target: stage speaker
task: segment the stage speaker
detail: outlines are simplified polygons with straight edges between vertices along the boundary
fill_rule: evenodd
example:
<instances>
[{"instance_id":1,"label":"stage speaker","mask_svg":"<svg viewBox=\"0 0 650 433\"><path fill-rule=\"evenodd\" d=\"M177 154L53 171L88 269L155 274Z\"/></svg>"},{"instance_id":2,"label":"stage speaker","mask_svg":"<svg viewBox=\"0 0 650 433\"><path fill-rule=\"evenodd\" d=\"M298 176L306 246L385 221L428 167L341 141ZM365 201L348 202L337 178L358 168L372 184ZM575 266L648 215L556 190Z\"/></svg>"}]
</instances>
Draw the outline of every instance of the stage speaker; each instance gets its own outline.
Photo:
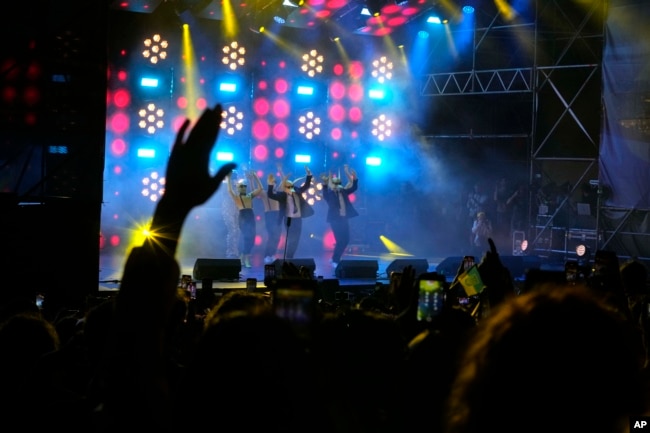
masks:
<instances>
[{"instance_id":1,"label":"stage speaker","mask_svg":"<svg viewBox=\"0 0 650 433\"><path fill-rule=\"evenodd\" d=\"M513 279L518 280L523 280L528 269L540 269L541 264L541 260L539 256L533 255L524 256L500 255L499 257L502 263L510 272ZM446 277L447 281L453 280L463 260L463 256L452 256L446 258L436 266L436 272ZM480 263L481 258L476 257L477 264Z\"/></svg>"},{"instance_id":2,"label":"stage speaker","mask_svg":"<svg viewBox=\"0 0 650 433\"><path fill-rule=\"evenodd\" d=\"M402 272L405 267L410 265L414 268L416 277L421 274L427 272L429 268L429 264L427 260L423 258L413 258L411 259L395 259L386 269L386 274L389 278L392 272Z\"/></svg>"},{"instance_id":3,"label":"stage speaker","mask_svg":"<svg viewBox=\"0 0 650 433\"><path fill-rule=\"evenodd\" d=\"M239 280L239 276L241 271L241 263L240 259L221 259L199 258L195 261L193 272L193 278L196 280Z\"/></svg>"},{"instance_id":4,"label":"stage speaker","mask_svg":"<svg viewBox=\"0 0 650 433\"><path fill-rule=\"evenodd\" d=\"M457 272L457 271L463 260L463 256L451 256L444 259L436 266L435 271L439 274L444 276L448 282L451 282L454 278Z\"/></svg>"},{"instance_id":5,"label":"stage speaker","mask_svg":"<svg viewBox=\"0 0 650 433\"><path fill-rule=\"evenodd\" d=\"M378 270L378 260L341 260L335 270L335 276L338 278L344 278L353 279L357 278L376 279Z\"/></svg>"},{"instance_id":6,"label":"stage speaker","mask_svg":"<svg viewBox=\"0 0 650 433\"><path fill-rule=\"evenodd\" d=\"M307 268L311 276L314 277L316 265L313 258L293 258L285 260L281 259L276 259L273 263L275 267L275 274L278 278L282 278L282 268L285 261L292 264L298 268L303 267Z\"/></svg>"},{"instance_id":7,"label":"stage speaker","mask_svg":"<svg viewBox=\"0 0 650 433\"><path fill-rule=\"evenodd\" d=\"M524 280L527 271L531 269L540 269L541 263L541 259L535 255L530 255L526 256L500 256L501 261L504 266L509 269L512 277L516 280Z\"/></svg>"}]
</instances>

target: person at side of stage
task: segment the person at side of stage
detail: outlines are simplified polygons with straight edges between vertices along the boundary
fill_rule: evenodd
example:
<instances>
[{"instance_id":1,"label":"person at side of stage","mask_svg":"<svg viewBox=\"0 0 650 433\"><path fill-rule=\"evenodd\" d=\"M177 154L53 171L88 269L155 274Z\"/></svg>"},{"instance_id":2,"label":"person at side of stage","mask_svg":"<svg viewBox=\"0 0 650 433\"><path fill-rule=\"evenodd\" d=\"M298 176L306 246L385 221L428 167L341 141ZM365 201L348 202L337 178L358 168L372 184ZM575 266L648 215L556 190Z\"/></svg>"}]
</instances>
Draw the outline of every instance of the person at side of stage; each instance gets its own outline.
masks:
<instances>
[{"instance_id":1,"label":"person at side of stage","mask_svg":"<svg viewBox=\"0 0 650 433\"><path fill-rule=\"evenodd\" d=\"M478 212L474 221L473 222L471 230L471 243L473 251L472 254L478 257L482 255L485 250L489 248L489 244L488 239L492 237L493 229L491 221L487 216L485 211Z\"/></svg>"},{"instance_id":2,"label":"person at side of stage","mask_svg":"<svg viewBox=\"0 0 650 433\"><path fill-rule=\"evenodd\" d=\"M253 177L257 185L262 191L258 196L262 201L264 208L264 220L267 237L264 249L264 263L267 264L273 263L279 244L281 238L282 222L282 217L280 213L280 209L279 202L269 198L266 192L263 188L262 183L257 173L253 171Z\"/></svg>"},{"instance_id":3,"label":"person at side of stage","mask_svg":"<svg viewBox=\"0 0 650 433\"><path fill-rule=\"evenodd\" d=\"M283 187L283 191L275 191L275 184L276 180L274 174L268 174L267 196L271 199L277 201L279 205L279 219L286 217L287 231L286 237L285 254L285 258L294 258L296 252L298 248L302 230L302 219L310 217L314 214L314 210L301 195L310 187L313 176L309 168L305 166L306 176L305 181L300 187L295 188L293 182L287 179L282 178Z\"/></svg>"},{"instance_id":4,"label":"person at side of stage","mask_svg":"<svg viewBox=\"0 0 650 433\"><path fill-rule=\"evenodd\" d=\"M238 210L238 224L241 235L241 257L242 264L247 268L251 268L251 253L254 243L256 232L256 225L252 202L253 198L261 194L263 190L261 184L249 193L246 179L241 179L237 184L237 192L233 187L232 175L228 173L227 177L229 193Z\"/></svg>"},{"instance_id":5,"label":"person at side of stage","mask_svg":"<svg viewBox=\"0 0 650 433\"><path fill-rule=\"evenodd\" d=\"M349 219L358 216L358 213L351 202L349 196L357 190L358 186L358 178L355 170L350 169L348 165L344 165L345 173L348 179L348 183L343 186L341 177L336 177L331 174L329 176L325 174L321 175L323 183L323 197L328 205L328 209L326 220L330 226L334 236L335 242L334 249L329 263L333 266L337 266L350 240L350 232Z\"/></svg>"}]
</instances>

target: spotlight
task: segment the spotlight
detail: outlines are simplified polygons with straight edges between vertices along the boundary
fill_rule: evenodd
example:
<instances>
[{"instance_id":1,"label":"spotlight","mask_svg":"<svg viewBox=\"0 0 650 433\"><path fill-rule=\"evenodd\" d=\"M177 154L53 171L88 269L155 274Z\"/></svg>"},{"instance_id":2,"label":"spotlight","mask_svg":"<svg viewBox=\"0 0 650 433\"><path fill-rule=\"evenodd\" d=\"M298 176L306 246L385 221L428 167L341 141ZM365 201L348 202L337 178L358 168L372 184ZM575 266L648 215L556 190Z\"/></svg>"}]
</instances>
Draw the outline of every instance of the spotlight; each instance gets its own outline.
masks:
<instances>
[{"instance_id":1,"label":"spotlight","mask_svg":"<svg viewBox=\"0 0 650 433\"><path fill-rule=\"evenodd\" d=\"M521 244L521 251L524 252L527 250L528 246L528 241L525 239L524 239Z\"/></svg>"},{"instance_id":2,"label":"spotlight","mask_svg":"<svg viewBox=\"0 0 650 433\"><path fill-rule=\"evenodd\" d=\"M524 255L528 247L528 243L525 232L521 231L514 231L512 237L512 241L513 255Z\"/></svg>"},{"instance_id":3,"label":"spotlight","mask_svg":"<svg viewBox=\"0 0 650 433\"><path fill-rule=\"evenodd\" d=\"M280 6L276 11L274 14L273 19L276 23L281 24L285 24L289 13L283 6Z\"/></svg>"},{"instance_id":4,"label":"spotlight","mask_svg":"<svg viewBox=\"0 0 650 433\"><path fill-rule=\"evenodd\" d=\"M323 73L323 68L324 56L314 49L312 49L307 53L303 53L302 58L303 63L301 66L301 70L306 73L309 77L313 77L317 74Z\"/></svg>"},{"instance_id":5,"label":"spotlight","mask_svg":"<svg viewBox=\"0 0 650 433\"><path fill-rule=\"evenodd\" d=\"M427 23L437 24L441 24L445 22L442 18L436 15L435 15L427 18Z\"/></svg>"},{"instance_id":6,"label":"spotlight","mask_svg":"<svg viewBox=\"0 0 650 433\"><path fill-rule=\"evenodd\" d=\"M589 247L584 244L578 244L575 249L577 260L578 265L581 269L585 269L589 268L589 265L591 257L591 251Z\"/></svg>"},{"instance_id":7,"label":"spotlight","mask_svg":"<svg viewBox=\"0 0 650 433\"><path fill-rule=\"evenodd\" d=\"M473 6L469 5L466 5L462 7L462 9L463 13L468 14L472 14L475 12L475 8Z\"/></svg>"}]
</instances>

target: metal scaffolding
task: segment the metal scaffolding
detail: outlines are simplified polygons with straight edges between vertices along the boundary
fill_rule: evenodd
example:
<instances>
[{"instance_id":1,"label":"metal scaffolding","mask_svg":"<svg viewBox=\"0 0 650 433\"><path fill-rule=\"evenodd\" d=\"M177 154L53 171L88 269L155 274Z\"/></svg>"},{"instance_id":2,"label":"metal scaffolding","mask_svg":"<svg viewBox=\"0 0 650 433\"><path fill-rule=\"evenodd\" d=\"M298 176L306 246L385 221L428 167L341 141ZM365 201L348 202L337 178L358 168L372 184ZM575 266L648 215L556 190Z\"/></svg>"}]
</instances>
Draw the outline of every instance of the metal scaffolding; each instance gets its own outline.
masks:
<instances>
[{"instance_id":1,"label":"metal scaffolding","mask_svg":"<svg viewBox=\"0 0 650 433\"><path fill-rule=\"evenodd\" d=\"M528 148L527 166L529 187L528 231L525 235L535 254L552 256L565 260L577 257L573 248L576 243L584 243L594 252L599 249L615 250L620 258L632 258L621 237L641 237L649 234L625 229L625 221L644 211L636 209L612 209L604 206L599 178L599 153L603 111L602 88L602 67L606 20L609 2L596 0L582 3L551 0L536 0L534 12L508 22L498 10L482 9L475 22L472 57L462 65L470 67L466 70L433 72L423 76L420 97L447 99L471 96L475 98L503 95L506 105L508 95L523 95L526 102L530 104L530 122L519 131L513 131L506 122L492 125L492 131L451 132L433 129L427 137L433 141L443 138L460 140L472 136L502 140L525 136ZM598 199L595 207L589 215L565 216L576 213L575 206L582 188L591 189ZM540 203L540 190L549 185L555 185L563 194L554 203ZM605 215L614 212L618 217L615 223L609 222Z\"/></svg>"}]
</instances>

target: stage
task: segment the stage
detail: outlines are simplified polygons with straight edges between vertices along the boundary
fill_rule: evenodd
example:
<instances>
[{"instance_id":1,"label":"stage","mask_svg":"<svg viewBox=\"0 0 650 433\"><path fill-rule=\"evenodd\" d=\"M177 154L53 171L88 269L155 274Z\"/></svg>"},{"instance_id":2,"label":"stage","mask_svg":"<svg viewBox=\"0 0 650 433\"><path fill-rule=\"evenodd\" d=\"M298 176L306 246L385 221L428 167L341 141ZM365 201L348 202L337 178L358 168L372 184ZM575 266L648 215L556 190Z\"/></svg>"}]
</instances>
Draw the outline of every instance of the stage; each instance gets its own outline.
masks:
<instances>
[{"instance_id":1,"label":"stage","mask_svg":"<svg viewBox=\"0 0 650 433\"><path fill-rule=\"evenodd\" d=\"M314 279L318 280L333 297L336 292L344 292L355 295L372 292L380 286L389 284L390 273L394 271L400 272L407 265L413 266L418 274L425 272L437 272L445 276L448 282L452 281L462 260L462 255L442 257L407 256L387 253L383 254L346 254L336 267L329 263L330 253L324 252L320 257L299 257L285 260L296 267L305 266ZM251 267L247 268L240 264L239 259L215 258L204 257L180 259L181 274L189 277L199 291L203 290L208 283L214 292L219 294L231 290L247 290L247 280L254 279L255 291L265 292L271 289L265 282L271 281L268 275L269 270L274 272L277 278L280 274L284 259L277 259L266 268L262 256L254 254L251 257ZM515 281L523 281L527 269L551 269L556 270L557 266L538 256L524 256L500 255L501 261L510 271ZM99 281L99 292L105 294L116 293L119 289L121 274L118 270L111 277Z\"/></svg>"},{"instance_id":2,"label":"stage","mask_svg":"<svg viewBox=\"0 0 650 433\"><path fill-rule=\"evenodd\" d=\"M306 266L315 279L321 279L326 286L340 287L342 291L355 291L373 289L379 284L388 284L390 271L399 271L409 264L415 267L417 273L435 271L437 266L445 258L439 257L404 256L404 255L387 254L346 254L337 267L329 263L329 253L318 257L299 257L285 260L296 267ZM211 284L211 288L217 292L232 290L246 290L247 279L256 279L256 290L263 291L268 289L265 284L265 264L261 255L252 254L251 267L247 268L240 264L238 259L200 257L193 259L180 259L181 274L190 276L199 291L206 284ZM121 269L108 269L106 278L99 279L99 292L118 292L121 278ZM282 267L283 258L277 258L272 264L278 277Z\"/></svg>"}]
</instances>

